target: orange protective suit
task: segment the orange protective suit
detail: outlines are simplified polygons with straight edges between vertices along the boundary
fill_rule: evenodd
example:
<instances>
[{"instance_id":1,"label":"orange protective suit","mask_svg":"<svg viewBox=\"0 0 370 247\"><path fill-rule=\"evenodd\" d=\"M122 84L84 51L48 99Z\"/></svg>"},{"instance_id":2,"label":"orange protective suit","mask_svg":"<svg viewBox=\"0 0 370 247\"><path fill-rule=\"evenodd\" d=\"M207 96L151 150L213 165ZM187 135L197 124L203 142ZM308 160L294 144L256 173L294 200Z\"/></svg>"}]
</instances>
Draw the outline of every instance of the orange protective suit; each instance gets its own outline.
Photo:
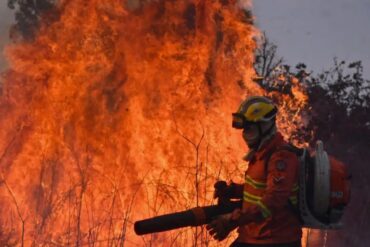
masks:
<instances>
[{"instance_id":1,"label":"orange protective suit","mask_svg":"<svg viewBox=\"0 0 370 247\"><path fill-rule=\"evenodd\" d=\"M293 209L297 202L299 161L296 155L292 152L283 149L287 144L279 132L274 137L259 150L249 161L248 169L245 174L245 181L243 195L243 206L241 211L234 213L233 217L243 224L238 229L239 235L236 241L240 243L261 244L289 243L299 241L302 234L300 222L297 214ZM246 220L243 223L243 216Z\"/></svg>"}]
</instances>

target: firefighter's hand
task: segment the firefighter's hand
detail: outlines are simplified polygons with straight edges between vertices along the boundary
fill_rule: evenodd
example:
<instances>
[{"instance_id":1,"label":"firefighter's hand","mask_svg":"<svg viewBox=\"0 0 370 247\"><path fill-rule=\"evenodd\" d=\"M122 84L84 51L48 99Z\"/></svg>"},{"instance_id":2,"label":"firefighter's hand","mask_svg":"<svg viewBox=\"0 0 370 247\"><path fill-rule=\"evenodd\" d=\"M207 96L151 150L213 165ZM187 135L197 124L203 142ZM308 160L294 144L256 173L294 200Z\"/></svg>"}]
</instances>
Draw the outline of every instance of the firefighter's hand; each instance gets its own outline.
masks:
<instances>
[{"instance_id":1,"label":"firefighter's hand","mask_svg":"<svg viewBox=\"0 0 370 247\"><path fill-rule=\"evenodd\" d=\"M205 227L208 229L210 235L216 240L221 241L225 239L233 230L237 228L237 226L236 222L232 221L231 218L231 214L227 214L225 215L221 215L219 216Z\"/></svg>"},{"instance_id":2,"label":"firefighter's hand","mask_svg":"<svg viewBox=\"0 0 370 247\"><path fill-rule=\"evenodd\" d=\"M227 184L226 181L220 180L215 183L214 186L215 191L214 192L214 198L215 198L219 199L219 203L222 202L228 201L231 197L232 195L232 191L233 187L232 186Z\"/></svg>"},{"instance_id":3,"label":"firefighter's hand","mask_svg":"<svg viewBox=\"0 0 370 247\"><path fill-rule=\"evenodd\" d=\"M221 181L217 181L214 185L214 190L215 188L214 194L214 198L221 198L225 197L226 191L227 193L228 186L226 182L227 181L219 180Z\"/></svg>"}]
</instances>

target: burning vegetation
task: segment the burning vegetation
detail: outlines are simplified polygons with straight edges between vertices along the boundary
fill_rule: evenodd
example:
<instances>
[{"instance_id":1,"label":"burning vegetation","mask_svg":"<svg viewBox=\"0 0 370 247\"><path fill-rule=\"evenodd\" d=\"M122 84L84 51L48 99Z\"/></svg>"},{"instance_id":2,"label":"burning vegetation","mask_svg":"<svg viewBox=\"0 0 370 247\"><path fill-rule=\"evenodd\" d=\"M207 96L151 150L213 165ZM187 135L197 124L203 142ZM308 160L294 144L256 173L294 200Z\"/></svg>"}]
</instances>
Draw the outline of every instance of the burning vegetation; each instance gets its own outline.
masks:
<instances>
[{"instance_id":1,"label":"burning vegetation","mask_svg":"<svg viewBox=\"0 0 370 247\"><path fill-rule=\"evenodd\" d=\"M240 158L247 151L239 132L231 129L231 114L247 95L269 95L280 105L280 117L277 122L285 137L300 145L305 142L296 132L307 123L301 112L307 107L306 90L293 74L281 73L273 85L278 87L289 81L289 94L268 90L252 79L256 77L253 66L258 31L254 28L251 12L245 8L250 2L226 0L153 1L89 0L57 1L54 8L37 20L39 28L32 35L18 41L5 49L11 68L3 74L0 102L0 157L1 177L0 198L1 228L0 245L49 246L218 246L202 227L141 237L133 234L133 220L214 203L212 197L214 182L218 179L242 178L246 166Z\"/></svg>"}]
</instances>

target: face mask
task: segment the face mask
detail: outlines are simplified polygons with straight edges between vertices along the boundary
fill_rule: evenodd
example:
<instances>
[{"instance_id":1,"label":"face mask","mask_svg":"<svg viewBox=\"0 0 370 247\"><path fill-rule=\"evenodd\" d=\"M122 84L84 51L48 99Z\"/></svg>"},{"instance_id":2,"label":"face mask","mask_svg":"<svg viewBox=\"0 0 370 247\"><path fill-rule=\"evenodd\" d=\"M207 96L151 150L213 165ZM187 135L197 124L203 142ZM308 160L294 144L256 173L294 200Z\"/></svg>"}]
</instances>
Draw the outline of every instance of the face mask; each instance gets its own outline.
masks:
<instances>
[{"instance_id":1,"label":"face mask","mask_svg":"<svg viewBox=\"0 0 370 247\"><path fill-rule=\"evenodd\" d=\"M260 140L260 135L258 127L256 124L253 124L243 129L243 138L248 146L250 148L254 148L259 144Z\"/></svg>"}]
</instances>

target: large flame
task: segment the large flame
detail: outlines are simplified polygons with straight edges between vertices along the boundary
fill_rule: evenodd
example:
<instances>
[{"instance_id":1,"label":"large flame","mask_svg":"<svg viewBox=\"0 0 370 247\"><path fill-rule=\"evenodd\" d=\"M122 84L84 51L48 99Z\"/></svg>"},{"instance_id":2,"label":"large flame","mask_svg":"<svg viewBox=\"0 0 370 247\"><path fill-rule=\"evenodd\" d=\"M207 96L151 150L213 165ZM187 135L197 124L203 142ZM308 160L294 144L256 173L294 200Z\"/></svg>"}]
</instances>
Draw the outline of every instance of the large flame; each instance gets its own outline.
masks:
<instances>
[{"instance_id":1,"label":"large flame","mask_svg":"<svg viewBox=\"0 0 370 247\"><path fill-rule=\"evenodd\" d=\"M240 158L247 151L239 132L231 128L231 114L247 95L265 94L251 79L254 75L252 63L255 44L253 37L258 33L252 25L250 13L242 9L249 2L198 0L167 1L162 0L141 4L132 0L125 4L120 0L65 0L58 3L60 18L49 26L42 26L34 42L13 44L6 49L11 69L3 75L0 115L1 189L1 231L17 240L18 245L31 246L187 246L216 245L202 229L188 229L142 237L135 236L132 229L132 220L212 203L212 185L219 178L241 181L245 167ZM302 95L280 97L282 104L280 125L288 137L296 126L284 120L291 119L286 107L302 108Z\"/></svg>"}]
</instances>

